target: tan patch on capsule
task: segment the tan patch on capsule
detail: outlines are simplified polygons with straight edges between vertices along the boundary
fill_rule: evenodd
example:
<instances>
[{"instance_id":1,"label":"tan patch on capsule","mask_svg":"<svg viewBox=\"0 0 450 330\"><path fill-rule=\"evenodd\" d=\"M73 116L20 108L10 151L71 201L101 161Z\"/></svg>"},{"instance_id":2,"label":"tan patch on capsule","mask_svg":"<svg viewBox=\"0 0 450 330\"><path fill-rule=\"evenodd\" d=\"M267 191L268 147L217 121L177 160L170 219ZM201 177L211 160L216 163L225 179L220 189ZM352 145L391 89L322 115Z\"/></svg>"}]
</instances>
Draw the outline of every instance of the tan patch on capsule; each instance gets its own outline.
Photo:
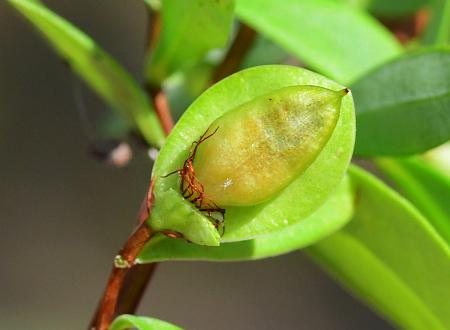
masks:
<instances>
[{"instance_id":1,"label":"tan patch on capsule","mask_svg":"<svg viewBox=\"0 0 450 330\"><path fill-rule=\"evenodd\" d=\"M332 91L324 88L312 86L295 86L281 89L270 95L258 98L226 113L211 124L210 130L218 129L216 134L202 144L199 148L194 164L197 180L201 182L208 197L222 207L230 205L252 205L265 201L287 185L313 162L332 134L339 117L341 100L345 93Z\"/></svg>"}]
</instances>

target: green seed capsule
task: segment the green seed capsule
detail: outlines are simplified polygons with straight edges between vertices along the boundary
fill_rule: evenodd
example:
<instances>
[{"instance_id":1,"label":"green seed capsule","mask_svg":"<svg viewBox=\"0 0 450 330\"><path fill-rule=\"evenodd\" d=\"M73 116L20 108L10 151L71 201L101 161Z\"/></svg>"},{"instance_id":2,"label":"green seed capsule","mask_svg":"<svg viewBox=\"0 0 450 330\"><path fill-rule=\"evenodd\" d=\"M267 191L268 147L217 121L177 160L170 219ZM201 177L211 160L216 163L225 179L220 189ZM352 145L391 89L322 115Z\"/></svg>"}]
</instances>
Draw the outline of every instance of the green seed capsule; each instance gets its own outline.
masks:
<instances>
[{"instance_id":1,"label":"green seed capsule","mask_svg":"<svg viewBox=\"0 0 450 330\"><path fill-rule=\"evenodd\" d=\"M203 185L205 196L219 206L247 206L260 203L272 197L306 169L316 158L331 136L339 118L342 98L348 93L347 89L335 91L315 86L293 86L278 90L266 95L259 97L228 112L214 121L205 134L215 133L199 145L194 161L195 177Z\"/></svg>"}]
</instances>

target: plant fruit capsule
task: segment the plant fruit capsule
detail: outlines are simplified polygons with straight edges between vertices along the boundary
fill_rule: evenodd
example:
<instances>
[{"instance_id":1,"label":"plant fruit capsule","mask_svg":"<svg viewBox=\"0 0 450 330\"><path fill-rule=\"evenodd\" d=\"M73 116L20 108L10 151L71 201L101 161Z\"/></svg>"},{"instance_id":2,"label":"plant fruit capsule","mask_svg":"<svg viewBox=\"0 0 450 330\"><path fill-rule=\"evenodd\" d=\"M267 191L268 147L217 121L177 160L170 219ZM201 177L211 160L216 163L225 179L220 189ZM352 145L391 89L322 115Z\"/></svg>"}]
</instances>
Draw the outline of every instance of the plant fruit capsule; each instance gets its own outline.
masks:
<instances>
[{"instance_id":1,"label":"plant fruit capsule","mask_svg":"<svg viewBox=\"0 0 450 330\"><path fill-rule=\"evenodd\" d=\"M206 134L216 131L212 136L199 145L194 162L195 176L202 185L206 196L221 207L254 205L268 200L306 170L319 154L331 136L338 122L342 98L348 93L348 89L334 91L322 87L303 85L283 88L254 99L231 110L215 120L209 127Z\"/></svg>"}]
</instances>

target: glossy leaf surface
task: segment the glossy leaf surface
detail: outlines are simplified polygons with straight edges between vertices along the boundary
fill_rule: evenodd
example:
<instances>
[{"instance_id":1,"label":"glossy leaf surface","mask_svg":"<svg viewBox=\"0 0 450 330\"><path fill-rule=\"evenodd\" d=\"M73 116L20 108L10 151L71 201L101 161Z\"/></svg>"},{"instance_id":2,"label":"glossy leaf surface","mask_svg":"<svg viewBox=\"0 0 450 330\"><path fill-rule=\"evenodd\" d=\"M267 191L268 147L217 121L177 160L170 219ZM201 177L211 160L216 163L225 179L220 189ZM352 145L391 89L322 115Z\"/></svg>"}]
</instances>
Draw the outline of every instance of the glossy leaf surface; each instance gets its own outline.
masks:
<instances>
[{"instance_id":1,"label":"glossy leaf surface","mask_svg":"<svg viewBox=\"0 0 450 330\"><path fill-rule=\"evenodd\" d=\"M351 156L354 139L354 112L351 94L343 98L340 116L334 132L330 139L316 159L299 177L272 199L258 205L247 207L226 207L225 223L226 227L225 235L221 238L222 242L246 240L277 231L304 220L317 210L329 197L342 179L346 170ZM181 167L188 156L190 147L207 129L213 121L228 111L259 96L287 86L304 85L314 85L341 91L342 86L307 70L288 66L274 65L251 68L237 73L221 81L209 89L198 98L185 113L171 133L154 166L153 175L156 180L155 191L156 202L154 208L158 207L158 195L171 189L179 192L179 179L175 174L167 178L161 177ZM167 216L158 220L158 228L163 228L165 222L172 212L161 211ZM212 225L205 219L205 229ZM212 235L210 242L214 241Z\"/></svg>"},{"instance_id":2,"label":"glossy leaf surface","mask_svg":"<svg viewBox=\"0 0 450 330\"><path fill-rule=\"evenodd\" d=\"M245 22L269 38L278 43L310 67L344 84L350 83L363 74L376 66L401 53L401 47L390 33L366 12L328 0L286 0L282 1L274 0L238 0L236 7L237 15Z\"/></svg>"},{"instance_id":3,"label":"glossy leaf surface","mask_svg":"<svg viewBox=\"0 0 450 330\"><path fill-rule=\"evenodd\" d=\"M193 0L188 1L182 0L163 0L161 8L161 31L154 49L152 50L148 61L146 70L147 74L147 79L151 82L156 84L160 83L174 72L195 64L205 56L207 52L215 48L219 48L224 47L228 39L230 32L233 18L234 0L219 0L215 1Z\"/></svg>"},{"instance_id":4,"label":"glossy leaf surface","mask_svg":"<svg viewBox=\"0 0 450 330\"><path fill-rule=\"evenodd\" d=\"M307 249L330 273L373 307L401 328L412 329L448 329L450 325L450 299L450 287L447 282L450 277L450 250L447 244L415 207L373 176L353 166L349 172L355 191L355 214L353 219L341 230Z\"/></svg>"},{"instance_id":5,"label":"glossy leaf surface","mask_svg":"<svg viewBox=\"0 0 450 330\"><path fill-rule=\"evenodd\" d=\"M406 55L378 68L365 76L352 87L357 110L357 137L355 149L356 153L363 156L400 155L408 155L422 152L447 141L450 137L450 74L450 49L432 49Z\"/></svg>"},{"instance_id":6,"label":"glossy leaf surface","mask_svg":"<svg viewBox=\"0 0 450 330\"><path fill-rule=\"evenodd\" d=\"M116 318L109 328L111 330L125 330L131 328L141 330L182 330L182 328L171 324L167 322L152 318L124 314Z\"/></svg>"},{"instance_id":7,"label":"glossy leaf surface","mask_svg":"<svg viewBox=\"0 0 450 330\"><path fill-rule=\"evenodd\" d=\"M450 178L442 174L437 170L418 158L404 159L391 159L387 158L377 160L377 164L381 169L390 179L394 181L395 186L399 188L403 195L413 203L427 218L436 230L446 241L450 247L450 205L449 201L450 195Z\"/></svg>"},{"instance_id":8,"label":"glossy leaf surface","mask_svg":"<svg viewBox=\"0 0 450 330\"><path fill-rule=\"evenodd\" d=\"M80 30L39 3L34 1L24 0L6 0L31 22L45 37L54 49L70 66L73 71L83 78L86 83L108 103L117 110L139 129L144 138L150 143L157 146L161 146L164 140L164 135L157 118L145 94L129 74L113 59Z\"/></svg>"},{"instance_id":9,"label":"glossy leaf surface","mask_svg":"<svg viewBox=\"0 0 450 330\"><path fill-rule=\"evenodd\" d=\"M348 178L346 178L328 200L315 212L306 219L292 226L259 238L243 241L228 243L224 243L217 247L201 246L196 244L192 244L180 239L173 239L160 235L152 239L146 246L138 258L138 263L156 262L170 260L199 260L220 261L243 260L254 260L283 254L309 245L317 240L334 232L346 224L353 215L353 192Z\"/></svg>"}]
</instances>

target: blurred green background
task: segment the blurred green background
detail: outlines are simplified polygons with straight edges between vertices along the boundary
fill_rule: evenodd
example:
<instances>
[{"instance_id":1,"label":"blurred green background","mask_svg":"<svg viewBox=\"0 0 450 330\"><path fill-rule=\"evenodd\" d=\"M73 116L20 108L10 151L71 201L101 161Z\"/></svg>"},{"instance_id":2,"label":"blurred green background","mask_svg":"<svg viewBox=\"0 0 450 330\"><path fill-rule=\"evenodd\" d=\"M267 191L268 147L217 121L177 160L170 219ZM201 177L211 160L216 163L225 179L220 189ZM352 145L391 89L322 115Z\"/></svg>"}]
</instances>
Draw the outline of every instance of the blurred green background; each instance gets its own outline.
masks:
<instances>
[{"instance_id":1,"label":"blurred green background","mask_svg":"<svg viewBox=\"0 0 450 330\"><path fill-rule=\"evenodd\" d=\"M113 256L131 231L150 175L151 163L141 151L126 169L116 169L99 163L87 152L90 141L84 132L73 94L74 79L67 69L25 21L4 3L0 2L0 303L0 329L18 330L29 329L85 329L106 282ZM255 262L237 263L172 262L160 265L138 313L164 319L189 329L390 329L389 325L346 293L299 251L289 255ZM142 2L117 0L87 1L52 0L45 3L87 32L134 74L141 72L146 34L146 13ZM107 108L85 90L88 109L101 113Z\"/></svg>"}]
</instances>

